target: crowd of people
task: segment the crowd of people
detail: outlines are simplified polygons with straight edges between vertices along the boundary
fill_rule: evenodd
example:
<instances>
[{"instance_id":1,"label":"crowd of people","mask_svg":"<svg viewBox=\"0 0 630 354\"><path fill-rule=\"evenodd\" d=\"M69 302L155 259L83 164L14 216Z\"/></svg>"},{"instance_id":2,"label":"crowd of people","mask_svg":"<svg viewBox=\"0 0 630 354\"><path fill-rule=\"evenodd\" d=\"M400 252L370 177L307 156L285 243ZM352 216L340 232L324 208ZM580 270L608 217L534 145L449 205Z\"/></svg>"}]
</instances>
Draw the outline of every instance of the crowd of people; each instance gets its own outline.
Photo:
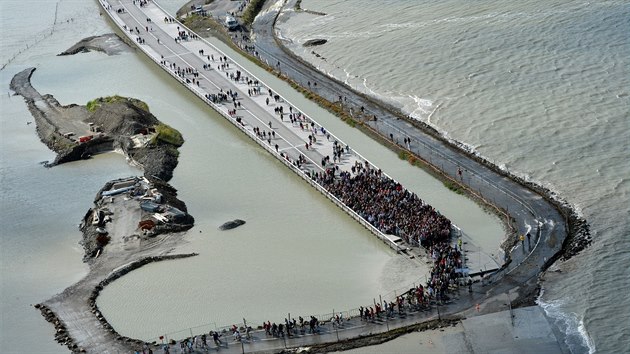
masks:
<instances>
[{"instance_id":1,"label":"crowd of people","mask_svg":"<svg viewBox=\"0 0 630 354\"><path fill-rule=\"evenodd\" d=\"M330 168L315 174L315 180L343 203L383 233L401 237L408 243L414 245L419 244L427 248L435 244L448 241L452 223L431 206L425 203L415 194L405 189L397 182L383 174L380 169L371 168L368 163L363 164L358 162L348 171L340 171Z\"/></svg>"},{"instance_id":2,"label":"crowd of people","mask_svg":"<svg viewBox=\"0 0 630 354\"><path fill-rule=\"evenodd\" d=\"M361 217L383 233L400 237L410 245L425 247L434 264L425 285L419 285L394 299L359 307L359 316L363 322L401 315L408 311L430 309L433 302L440 304L449 301L449 291L457 282L460 275L456 270L463 267L462 249L450 244L451 222L416 195L366 162L356 162L348 172L338 167L344 154L350 154L350 148L335 141L333 145L332 158L325 156L322 160L323 171L307 170L313 180ZM308 321L300 317L273 323L267 321L262 327L268 337L289 337L299 334L317 334L320 330L320 319L312 315ZM288 114L281 105L275 105L274 112L283 121L286 113L291 125L310 132L305 149L310 150L320 135L329 141L332 136L322 127L316 126L314 122L288 105ZM230 66L227 57L220 55L217 70L226 71L226 75L231 81L248 83L248 96L262 95L260 83L242 74L240 70L227 73ZM301 153L294 159L284 152L279 152L278 144L272 145L276 137L270 121L270 131L256 127L253 132L257 137L272 146L280 156L299 168L308 161ZM194 348L208 348L208 338L212 338L217 347L223 346L220 332L212 332L180 342L182 352L192 352ZM205 98L212 103L232 103L235 107L228 112L240 122L235 109L240 106L237 92L221 90L217 93L205 94ZM161 64L168 67L180 78L198 81L199 73L191 68L181 68L162 59ZM250 338L251 327L238 328L234 325L231 331L235 341L242 341L241 331L245 330L245 338ZM208 64L204 64L204 70L210 70L215 62L214 54L207 55L203 50L199 50L200 55L207 58ZM340 313L333 317L321 320L330 321L336 326L343 326L344 318ZM281 101L280 96L268 89L267 105ZM194 34L183 31L178 28L177 41L193 38ZM164 22L171 22L166 17Z\"/></svg>"}]
</instances>

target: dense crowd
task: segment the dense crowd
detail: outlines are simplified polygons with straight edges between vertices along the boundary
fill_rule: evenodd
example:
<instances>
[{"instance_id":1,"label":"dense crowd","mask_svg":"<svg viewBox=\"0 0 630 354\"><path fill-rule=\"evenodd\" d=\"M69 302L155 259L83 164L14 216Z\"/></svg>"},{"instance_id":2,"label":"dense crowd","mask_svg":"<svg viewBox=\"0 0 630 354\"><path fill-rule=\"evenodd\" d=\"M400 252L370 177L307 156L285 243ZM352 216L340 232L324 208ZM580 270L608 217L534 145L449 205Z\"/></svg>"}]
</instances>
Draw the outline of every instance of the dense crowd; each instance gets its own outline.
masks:
<instances>
[{"instance_id":1,"label":"dense crowd","mask_svg":"<svg viewBox=\"0 0 630 354\"><path fill-rule=\"evenodd\" d=\"M316 173L315 178L317 182L365 220L384 233L399 236L412 245L419 244L427 248L435 244L448 241L451 227L451 222L432 207L424 202L413 193L405 189L397 182L383 174L380 169L371 168L367 162L364 164L356 163L351 172L328 169L324 172Z\"/></svg>"},{"instance_id":2,"label":"dense crowd","mask_svg":"<svg viewBox=\"0 0 630 354\"><path fill-rule=\"evenodd\" d=\"M371 321L401 315L408 311L427 310L435 303L439 304L449 301L449 291L455 287L460 275L456 270L463 267L463 257L460 249L450 244L451 222L431 206L425 203L416 195L366 162L354 164L349 171L342 171L336 163L341 161L342 155L350 153L350 148L334 141L332 160L327 155L321 162L324 172L309 171L311 178L361 217L383 233L400 237L410 245L424 247L434 263L425 285L419 285L389 301L378 302L359 308L359 315L362 321ZM310 333L315 334L320 331L320 319L312 315L308 321L301 317L281 320L278 324L267 321L262 327L268 337L290 337L294 335ZM310 150L318 138L318 133L330 141L330 134L290 106L287 114L282 105L275 105L274 112L283 122L286 113L293 127L311 132L305 149ZM220 56L217 71L225 71L227 79L237 82L247 82L249 97L264 94L257 79L253 81L238 70L229 73L230 65L226 56ZM208 350L210 338L218 348L224 345L220 338L224 333L213 331L207 334L186 339L179 343L181 352L192 352L198 348ZM220 89L217 93L205 94L205 98L212 103L232 103L235 110L229 110L229 114L242 124L235 111L240 105L237 92ZM180 78L199 84L199 74L194 68L182 68L161 58L161 64L168 67ZM269 131L255 127L254 132L258 138L265 141L279 152L277 144L271 145L276 133L269 122ZM236 342L242 340L241 330L245 332L243 336L249 340L251 327L238 328L234 325L230 332ZM308 162L301 153L295 161L282 151L279 155L299 167ZM199 55L206 58L209 62L202 67L210 71L216 62L213 54L207 55L203 50L199 50ZM344 318L340 313L321 321L330 321L336 326L343 326ZM177 41L186 40L194 35L178 28ZM278 103L281 98L268 89L267 105L273 102ZM170 347L167 343L164 347L166 353ZM244 47L255 52L255 47ZM165 22L171 21L165 17Z\"/></svg>"}]
</instances>

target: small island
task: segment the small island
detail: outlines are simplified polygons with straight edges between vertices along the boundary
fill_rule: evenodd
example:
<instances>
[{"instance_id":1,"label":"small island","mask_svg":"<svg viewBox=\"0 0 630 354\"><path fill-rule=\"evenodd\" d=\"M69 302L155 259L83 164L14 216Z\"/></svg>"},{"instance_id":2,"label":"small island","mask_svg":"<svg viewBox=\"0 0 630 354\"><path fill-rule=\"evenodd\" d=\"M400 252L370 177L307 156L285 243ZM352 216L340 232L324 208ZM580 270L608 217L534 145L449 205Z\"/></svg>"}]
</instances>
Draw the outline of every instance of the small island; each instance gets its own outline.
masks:
<instances>
[{"instance_id":1,"label":"small island","mask_svg":"<svg viewBox=\"0 0 630 354\"><path fill-rule=\"evenodd\" d=\"M45 165L51 167L63 163L88 158L95 154L119 150L123 151L125 155L144 169L145 177L156 177L166 181L170 180L178 159L178 148L184 141L180 133L166 124L160 122L150 113L147 104L137 99L116 96L104 97L90 101L85 106L73 104L63 106L51 95L42 95L31 86L30 79L36 68L28 68L17 74L11 81L11 89L24 98L29 110L35 119L39 138L53 151L57 153L55 160Z\"/></svg>"},{"instance_id":2,"label":"small island","mask_svg":"<svg viewBox=\"0 0 630 354\"><path fill-rule=\"evenodd\" d=\"M59 56L72 55L80 53L84 53L94 51L102 52L108 55L115 55L131 50L118 35L114 33L109 33L98 36L91 36L83 39L71 47L57 55Z\"/></svg>"},{"instance_id":3,"label":"small island","mask_svg":"<svg viewBox=\"0 0 630 354\"><path fill-rule=\"evenodd\" d=\"M95 300L105 286L126 273L152 262L189 257L197 254L170 254L183 241L182 235L194 225L194 219L187 211L185 203L177 198L177 190L168 183L178 162L179 148L185 141L177 130L161 122L151 114L147 104L137 99L118 96L101 97L90 101L85 105L72 104L63 106L51 95L41 95L31 84L30 80L36 68L27 68L13 77L10 88L23 97L36 123L37 133L41 141L58 154L53 162L46 163L47 167L88 158L96 154L121 150L129 161L143 170L143 176L134 176L108 181L95 197L94 204L83 217L80 226L83 236L80 242L85 250L83 260L89 264L89 272L83 279L46 301L35 306L56 329L55 339L75 353L86 350L78 345L88 340L94 344L90 349L100 353L109 350L127 352L131 346L143 344L136 340L120 336L100 313Z\"/></svg>"}]
</instances>

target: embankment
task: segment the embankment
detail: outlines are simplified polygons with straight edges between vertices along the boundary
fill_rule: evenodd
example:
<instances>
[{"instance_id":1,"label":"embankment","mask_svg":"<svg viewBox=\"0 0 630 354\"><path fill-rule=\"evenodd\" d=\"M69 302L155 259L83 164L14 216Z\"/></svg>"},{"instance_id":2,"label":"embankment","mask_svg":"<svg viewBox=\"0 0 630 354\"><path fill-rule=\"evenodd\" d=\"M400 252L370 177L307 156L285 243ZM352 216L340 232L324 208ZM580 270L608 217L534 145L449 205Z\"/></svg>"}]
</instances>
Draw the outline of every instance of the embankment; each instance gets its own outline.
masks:
<instances>
[{"instance_id":1,"label":"embankment","mask_svg":"<svg viewBox=\"0 0 630 354\"><path fill-rule=\"evenodd\" d=\"M60 56L71 55L93 51L101 52L110 55L114 55L129 51L130 51L130 47L123 42L119 36L113 33L110 33L97 36L91 36L83 39L58 55Z\"/></svg>"},{"instance_id":2,"label":"embankment","mask_svg":"<svg viewBox=\"0 0 630 354\"><path fill-rule=\"evenodd\" d=\"M110 181L97 193L93 206L84 217L80 228L83 233L82 244L85 250L84 260L89 264L89 272L83 279L43 303L36 305L46 320L55 325L55 339L73 352L129 352L140 349L144 343L118 334L101 314L96 305L96 298L104 286L127 273L151 262L189 257L196 254L169 254L184 241L182 235L194 225L194 219L187 211L185 203L177 198L177 190L168 184L178 161L178 147L185 142L178 131L162 123L150 113L147 105L139 100L117 96L97 98L86 105L61 105L52 95L41 95L30 83L35 68L29 68L13 76L10 88L23 97L36 123L37 133L43 143L58 154L50 166L86 158L97 153L119 150L144 170L144 177L132 177Z\"/></svg>"},{"instance_id":3,"label":"embankment","mask_svg":"<svg viewBox=\"0 0 630 354\"><path fill-rule=\"evenodd\" d=\"M159 178L168 182L172 177L172 172L177 165L178 155L177 147L183 145L183 140L177 131L160 122L148 110L147 105L139 100L117 96L100 98L89 102L86 106L74 104L63 106L51 95L41 95L31 84L30 80L36 68L28 68L15 75L11 81L10 88L23 97L36 122L37 132L41 141L57 154L55 161L46 165L50 167L67 162L88 158L92 155L121 149L132 161L144 168L145 176Z\"/></svg>"}]
</instances>

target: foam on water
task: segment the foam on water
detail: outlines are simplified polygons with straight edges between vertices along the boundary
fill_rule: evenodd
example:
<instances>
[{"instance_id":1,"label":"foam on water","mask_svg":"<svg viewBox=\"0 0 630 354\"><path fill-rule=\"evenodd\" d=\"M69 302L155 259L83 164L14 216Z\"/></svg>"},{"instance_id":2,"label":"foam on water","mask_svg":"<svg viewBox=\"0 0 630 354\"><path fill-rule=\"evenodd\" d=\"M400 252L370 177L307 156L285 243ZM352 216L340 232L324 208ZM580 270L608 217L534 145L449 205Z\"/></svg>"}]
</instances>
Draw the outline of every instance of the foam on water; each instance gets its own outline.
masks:
<instances>
[{"instance_id":1,"label":"foam on water","mask_svg":"<svg viewBox=\"0 0 630 354\"><path fill-rule=\"evenodd\" d=\"M587 351L590 354L596 353L595 345L587 332L582 318L578 318L577 314L573 313L565 313L562 309L565 304L565 300L554 300L547 302L543 301L542 298L543 290L536 302L545 312L546 315L554 321L555 325L562 329L566 335L564 340L565 344L572 353L579 353Z\"/></svg>"},{"instance_id":2,"label":"foam on water","mask_svg":"<svg viewBox=\"0 0 630 354\"><path fill-rule=\"evenodd\" d=\"M74 19L56 25L51 37L25 52L0 73L5 89L13 74L28 66L38 66L32 82L40 92L53 94L62 104L83 103L98 96L119 94L144 100L159 119L179 130L186 139L172 182L196 219L196 225L183 247L203 255L186 261L158 264L137 270L106 288L99 301L110 302L113 314L106 314L114 326L129 336L144 330L143 336L154 337L160 330L171 331L210 321L225 324L246 316L253 320L274 319L286 310L317 313L369 303L372 297L425 277L420 271L403 263L398 256L315 192L244 137L232 130L232 126L184 91L161 71L135 52L109 57L99 52L60 57L54 56L86 36L113 32L101 16L96 2L46 2L41 14L22 14L23 10L39 6L41 1L0 2L2 16L24 15L12 30L23 36L22 41L32 38L31 30L40 31L42 18L52 17L57 3L59 19ZM107 154L91 160L44 169L36 161L51 160L53 155L37 138L33 126L23 122L32 119L21 98L4 96L1 134L2 212L0 216L1 256L2 276L2 316L0 338L3 347L20 348L29 352L54 352L60 348L53 340L53 329L28 304L42 301L65 288L85 273L78 242L80 235L75 226L92 202L95 193L107 179L141 173L116 154ZM394 157L389 151L309 102L282 82L274 81L272 85L311 114L359 151L368 151L371 160L428 201L437 200L440 209L470 233L486 237L490 250L504 234L499 221L471 202L441 187L441 183ZM249 226L231 231L229 235L217 231L217 226L234 217L243 217ZM252 288L263 295L266 306L252 300ZM259 68L247 68L271 80L276 79ZM51 263L57 271L54 277L47 273ZM161 325L164 316L169 318L169 329ZM31 336L46 337L30 345ZM291 307L282 296L288 296L295 304ZM62 267L54 263L71 257ZM213 294L213 304L207 304L208 294ZM23 274L28 274L35 282L25 281ZM142 301L136 307L128 298ZM149 302L144 295L155 291ZM446 199L458 201L452 205L445 204ZM72 201L59 204L59 198ZM172 0L167 5L177 9ZM295 266L285 271L287 263ZM242 297L236 300L235 291Z\"/></svg>"},{"instance_id":3,"label":"foam on water","mask_svg":"<svg viewBox=\"0 0 630 354\"><path fill-rule=\"evenodd\" d=\"M588 331L585 347L615 353L630 346L628 330L612 324L630 321L616 306L630 307L630 298L611 298L625 287L612 279L630 279L628 272L615 265L630 263L630 256L615 251L625 248L630 222L628 205L630 165L630 128L628 119L630 77L629 72L630 44L626 29L630 27L630 9L622 0L581 2L554 0L544 4L531 0L507 4L503 1L489 1L471 6L469 2L458 0L439 2L404 0L384 3L349 0L344 2L303 0L302 7L329 14L324 27L299 14L281 24L281 28L291 28L291 39L298 42L307 37L329 36L329 41L316 49L326 62L295 46L288 47L317 67L357 88L352 77L358 77L368 94L400 108L412 117L426 123L459 147L526 181L543 186L560 204L572 206L579 216L586 218L596 241L592 251L580 255L580 264L590 269L598 267L597 281L606 285L591 287L580 270L566 270L563 277L547 284L549 301L569 299L578 288L584 298L553 302L558 312L577 316L571 325L572 332ZM597 311L590 311L590 304L598 303ZM603 323L599 318L615 318Z\"/></svg>"}]
</instances>

